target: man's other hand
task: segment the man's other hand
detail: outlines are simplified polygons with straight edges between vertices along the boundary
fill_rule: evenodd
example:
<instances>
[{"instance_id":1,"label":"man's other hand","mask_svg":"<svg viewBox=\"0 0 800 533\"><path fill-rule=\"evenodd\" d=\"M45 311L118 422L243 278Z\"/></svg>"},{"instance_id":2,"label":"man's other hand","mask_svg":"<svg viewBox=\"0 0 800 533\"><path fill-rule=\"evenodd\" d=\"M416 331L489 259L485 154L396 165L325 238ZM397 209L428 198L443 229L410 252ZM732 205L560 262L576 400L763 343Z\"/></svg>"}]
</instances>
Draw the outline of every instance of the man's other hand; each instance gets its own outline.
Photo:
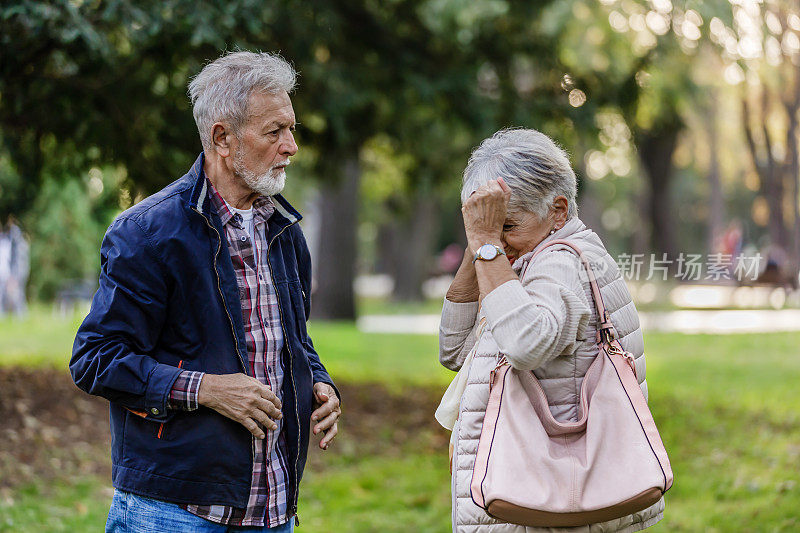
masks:
<instances>
[{"instance_id":1,"label":"man's other hand","mask_svg":"<svg viewBox=\"0 0 800 533\"><path fill-rule=\"evenodd\" d=\"M316 435L323 431L324 436L319 443L319 447L325 451L328 447L329 443L333 440L338 432L337 422L341 414L339 400L332 386L326 383L318 382L313 385L315 409L312 414L311 418L313 426L313 433Z\"/></svg>"},{"instance_id":2,"label":"man's other hand","mask_svg":"<svg viewBox=\"0 0 800 533\"><path fill-rule=\"evenodd\" d=\"M227 417L241 424L257 438L264 439L266 435L262 429L277 430L277 424L273 421L281 418L281 402L270 388L254 378L241 373L219 375L207 374L203 376L198 394L198 403L210 408Z\"/></svg>"}]
</instances>

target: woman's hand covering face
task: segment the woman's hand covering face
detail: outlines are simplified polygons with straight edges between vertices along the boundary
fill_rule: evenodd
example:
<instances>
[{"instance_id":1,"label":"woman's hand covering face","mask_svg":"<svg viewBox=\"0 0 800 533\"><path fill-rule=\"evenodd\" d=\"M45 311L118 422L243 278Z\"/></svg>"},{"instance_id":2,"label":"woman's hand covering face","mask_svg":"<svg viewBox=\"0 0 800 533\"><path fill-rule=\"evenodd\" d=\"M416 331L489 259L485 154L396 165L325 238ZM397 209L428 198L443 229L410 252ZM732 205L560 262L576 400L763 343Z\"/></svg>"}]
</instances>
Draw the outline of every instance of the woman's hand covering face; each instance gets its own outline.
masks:
<instances>
[{"instance_id":1,"label":"woman's hand covering face","mask_svg":"<svg viewBox=\"0 0 800 533\"><path fill-rule=\"evenodd\" d=\"M473 255L481 245L488 243L500 245L503 228L507 214L507 206L511 194L511 190L501 177L496 180L490 180L474 192L467 200L462 207L462 212L465 230L470 249Z\"/></svg>"}]
</instances>

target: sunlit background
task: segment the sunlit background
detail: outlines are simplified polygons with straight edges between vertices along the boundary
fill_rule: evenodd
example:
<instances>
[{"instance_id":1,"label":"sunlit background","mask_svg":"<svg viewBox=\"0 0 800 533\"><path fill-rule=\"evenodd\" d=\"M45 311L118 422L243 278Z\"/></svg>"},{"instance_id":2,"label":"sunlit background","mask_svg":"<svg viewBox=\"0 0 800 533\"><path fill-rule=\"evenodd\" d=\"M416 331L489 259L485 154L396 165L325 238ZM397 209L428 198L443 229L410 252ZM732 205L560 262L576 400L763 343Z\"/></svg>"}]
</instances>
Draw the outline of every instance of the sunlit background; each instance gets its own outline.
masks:
<instances>
[{"instance_id":1,"label":"sunlit background","mask_svg":"<svg viewBox=\"0 0 800 533\"><path fill-rule=\"evenodd\" d=\"M795 0L404 0L163 2L54 0L4 2L0 8L0 332L0 531L98 531L109 501L105 405L78 393L65 373L73 336L97 285L101 236L119 213L184 174L201 149L185 87L194 74L227 49L280 51L301 73L294 101L300 150L287 172L286 196L301 212L316 268L311 330L324 361L351 398L337 452L313 459L299 513L313 531L448 531L449 516L445 434L432 421L433 408L452 375L437 367L436 333L441 300L466 246L460 212L461 173L474 146L502 127L536 128L553 137L568 151L579 180L579 217L599 234L623 270L645 327L651 402L676 467L676 486L667 498L667 520L660 531L794 531L797 527L800 408L791 387L800 375L798 357L800 236L798 108L800 104L800 7Z\"/></svg>"}]
</instances>

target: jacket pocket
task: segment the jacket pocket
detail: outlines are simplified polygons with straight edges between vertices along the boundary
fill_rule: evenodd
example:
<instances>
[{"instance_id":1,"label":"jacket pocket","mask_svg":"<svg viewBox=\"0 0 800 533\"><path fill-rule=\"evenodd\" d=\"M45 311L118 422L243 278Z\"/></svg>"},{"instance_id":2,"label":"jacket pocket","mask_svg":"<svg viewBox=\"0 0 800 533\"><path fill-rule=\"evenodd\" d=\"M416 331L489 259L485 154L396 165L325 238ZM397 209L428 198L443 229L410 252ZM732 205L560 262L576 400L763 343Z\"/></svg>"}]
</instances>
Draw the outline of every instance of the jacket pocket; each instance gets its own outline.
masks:
<instances>
[{"instance_id":1,"label":"jacket pocket","mask_svg":"<svg viewBox=\"0 0 800 533\"><path fill-rule=\"evenodd\" d=\"M168 422L163 422L159 424L159 425L155 435L157 439L161 439L164 437L165 429L167 426ZM178 366L179 369L183 369L184 360L180 360Z\"/></svg>"}]
</instances>

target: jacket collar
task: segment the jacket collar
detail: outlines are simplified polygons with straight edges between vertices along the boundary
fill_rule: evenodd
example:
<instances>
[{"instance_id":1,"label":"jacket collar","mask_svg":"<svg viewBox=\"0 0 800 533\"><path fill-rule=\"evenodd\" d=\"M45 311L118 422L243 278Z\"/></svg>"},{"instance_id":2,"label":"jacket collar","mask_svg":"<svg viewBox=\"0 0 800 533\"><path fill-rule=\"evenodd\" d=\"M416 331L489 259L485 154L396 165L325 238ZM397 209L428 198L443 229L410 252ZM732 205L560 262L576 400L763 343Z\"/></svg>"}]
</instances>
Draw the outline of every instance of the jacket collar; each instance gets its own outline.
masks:
<instances>
[{"instance_id":1,"label":"jacket collar","mask_svg":"<svg viewBox=\"0 0 800 533\"><path fill-rule=\"evenodd\" d=\"M188 174L190 180L194 183L190 199L190 207L206 217L211 216L215 211L211 202L210 193L203 169L204 161L204 153L201 152L192 166ZM282 195L279 194L271 197L275 210L273 216L279 216L286 220L286 224L294 224L303 218L300 214Z\"/></svg>"}]
</instances>

